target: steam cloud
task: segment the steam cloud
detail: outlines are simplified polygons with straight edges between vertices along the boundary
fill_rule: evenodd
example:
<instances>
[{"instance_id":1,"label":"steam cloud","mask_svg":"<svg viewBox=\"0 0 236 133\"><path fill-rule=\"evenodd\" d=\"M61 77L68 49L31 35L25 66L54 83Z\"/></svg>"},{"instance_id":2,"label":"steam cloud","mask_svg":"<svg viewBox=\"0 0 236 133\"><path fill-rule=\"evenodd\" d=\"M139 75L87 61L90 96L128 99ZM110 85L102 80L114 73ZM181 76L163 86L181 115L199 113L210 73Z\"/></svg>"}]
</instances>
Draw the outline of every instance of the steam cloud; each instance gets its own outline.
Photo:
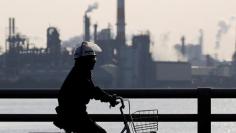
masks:
<instances>
[{"instance_id":1,"label":"steam cloud","mask_svg":"<svg viewBox=\"0 0 236 133\"><path fill-rule=\"evenodd\" d=\"M232 26L232 21L233 23L236 19L236 17L232 16L229 20L229 22L228 23L224 21L223 20L218 23L218 27L219 26L216 36L216 38L215 49L219 49L220 47L221 40L223 35L227 33L230 29Z\"/></svg>"},{"instance_id":2,"label":"steam cloud","mask_svg":"<svg viewBox=\"0 0 236 133\"><path fill-rule=\"evenodd\" d=\"M65 48L71 48L72 49L77 47L81 44L83 40L83 36L75 36L67 40L62 42L62 47Z\"/></svg>"},{"instance_id":3,"label":"steam cloud","mask_svg":"<svg viewBox=\"0 0 236 133\"><path fill-rule=\"evenodd\" d=\"M179 61L183 58L180 59L178 53L174 47L170 44L171 34L170 32L166 32L168 33L163 33L160 37L159 41L159 45L155 44L153 47L153 49L156 49L156 51L152 53L153 59L156 61Z\"/></svg>"},{"instance_id":4,"label":"steam cloud","mask_svg":"<svg viewBox=\"0 0 236 133\"><path fill-rule=\"evenodd\" d=\"M85 13L87 14L88 13L93 11L93 10L98 8L98 3L94 3L94 4L88 6L88 8Z\"/></svg>"},{"instance_id":5,"label":"steam cloud","mask_svg":"<svg viewBox=\"0 0 236 133\"><path fill-rule=\"evenodd\" d=\"M170 37L168 36L170 36L170 32L166 32L168 33L164 33L161 37L162 43L162 45L166 46L164 45L167 45L168 42Z\"/></svg>"}]
</instances>

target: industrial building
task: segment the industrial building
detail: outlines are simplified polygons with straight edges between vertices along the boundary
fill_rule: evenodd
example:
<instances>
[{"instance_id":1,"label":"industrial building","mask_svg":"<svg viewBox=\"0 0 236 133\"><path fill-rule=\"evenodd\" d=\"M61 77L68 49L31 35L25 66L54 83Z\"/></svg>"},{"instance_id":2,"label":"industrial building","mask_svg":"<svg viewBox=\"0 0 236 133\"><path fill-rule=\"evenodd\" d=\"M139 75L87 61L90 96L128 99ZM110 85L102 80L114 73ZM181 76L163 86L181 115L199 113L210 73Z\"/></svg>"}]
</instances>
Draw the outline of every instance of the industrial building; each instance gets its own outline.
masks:
<instances>
[{"instance_id":1,"label":"industrial building","mask_svg":"<svg viewBox=\"0 0 236 133\"><path fill-rule=\"evenodd\" d=\"M190 87L191 85L192 75L191 68L191 64L187 62L156 62L155 70L155 74L156 86L165 87L186 87Z\"/></svg>"},{"instance_id":2,"label":"industrial building","mask_svg":"<svg viewBox=\"0 0 236 133\"><path fill-rule=\"evenodd\" d=\"M117 31L116 36L113 36L110 27L104 29L98 30L98 25L94 24L93 38L91 32L91 23L89 15L85 11L84 20L84 41L93 41L99 45L103 49L102 53L98 54L98 60L96 69L94 71L95 81L103 87L109 88L114 87L124 88L125 87L148 87L150 79L152 79L152 73L150 68L155 68L151 65L153 62L149 51L150 45L150 36L146 34L135 35L132 40L133 45L129 47L126 43L125 22L125 0L117 0ZM62 51L60 35L56 27L50 27L46 29L47 43L46 48L42 48L30 47L30 39L20 34L15 32L15 18L9 18L9 34L6 40L6 53L1 57L5 59L2 64L4 78L0 79L6 86L21 87L21 86L26 87L59 87L68 72L73 65L73 57L70 52L64 49Z\"/></svg>"},{"instance_id":3,"label":"industrial building","mask_svg":"<svg viewBox=\"0 0 236 133\"><path fill-rule=\"evenodd\" d=\"M47 48L35 48L37 47L30 48L31 42L30 44L30 39L26 36L20 33L16 33L15 26L15 18L9 18L9 32L8 37L6 40L6 50L5 54L0 57L4 60L1 65L3 71L2 72L3 75L0 80L2 86L23 87L36 87L45 86L52 87L57 86L63 81L62 77L65 77L72 63L71 56L68 51L61 49L61 43L60 36L58 30L54 27L50 27L46 30L47 42Z\"/></svg>"},{"instance_id":4,"label":"industrial building","mask_svg":"<svg viewBox=\"0 0 236 133\"><path fill-rule=\"evenodd\" d=\"M197 44L187 43L186 42L186 37L184 36L181 37L181 43L175 45L175 50L176 48L177 52L181 54L180 58L182 58L187 61L191 63L192 65L197 66L201 66L205 65L206 59L205 59L206 57L204 56L202 51L203 51L202 47L203 43L203 35L201 34L200 38L199 36L198 42ZM178 59L181 60L183 59Z\"/></svg>"},{"instance_id":5,"label":"industrial building","mask_svg":"<svg viewBox=\"0 0 236 133\"><path fill-rule=\"evenodd\" d=\"M103 52L97 55L97 63L94 72L94 81L100 86L104 88L155 88L159 87L170 88L184 88L204 86L221 87L236 87L236 54L233 55L233 62L220 62L208 55L207 56L203 55L202 49L203 45L203 32L201 32L198 44L186 43L184 35L181 39L181 43L175 45L175 49L182 55L181 58L187 59L174 62L154 61L150 52L151 39L149 33L132 35L132 45L127 45L126 33L125 10L125 0L117 0L117 28L116 33L113 33L110 26L100 29L97 23L95 24L91 24L91 19L87 12L85 12L84 19L84 41L93 41L99 45L103 50ZM16 24L14 18L9 18L9 31L8 36L6 39L6 52L0 56L0 87L25 88L59 88L68 73L73 65L73 54L69 51L62 47L59 30L55 27L49 27L46 29L47 43L46 48L38 48L30 43L30 38L16 31ZM91 33L91 27L93 26L93 33Z\"/></svg>"}]
</instances>

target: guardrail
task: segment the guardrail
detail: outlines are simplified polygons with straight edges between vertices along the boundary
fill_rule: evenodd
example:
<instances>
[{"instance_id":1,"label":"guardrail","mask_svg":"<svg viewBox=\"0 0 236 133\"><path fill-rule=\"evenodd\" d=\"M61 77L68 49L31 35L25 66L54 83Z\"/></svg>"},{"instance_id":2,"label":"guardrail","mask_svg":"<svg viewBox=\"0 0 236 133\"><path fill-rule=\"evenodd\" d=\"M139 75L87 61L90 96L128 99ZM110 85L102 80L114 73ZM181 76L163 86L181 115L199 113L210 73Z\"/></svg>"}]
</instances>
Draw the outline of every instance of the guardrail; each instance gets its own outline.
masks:
<instances>
[{"instance_id":1,"label":"guardrail","mask_svg":"<svg viewBox=\"0 0 236 133\"><path fill-rule=\"evenodd\" d=\"M219 89L201 88L196 89L110 89L105 91L109 93L116 93L116 94L126 98L169 98L167 99L174 98L198 98L198 114L159 114L158 118L160 122L198 122L198 133L211 133L211 122L236 122L236 114L211 114L211 98L236 98L236 89ZM57 98L58 90L35 89L33 90L5 89L0 91L0 98L7 98L28 99L35 98L39 99L44 98ZM55 114L0 114L0 121L11 122L46 122L51 121L55 118ZM97 121L108 122L117 122L122 121L122 117L118 114L91 114L92 118Z\"/></svg>"}]
</instances>

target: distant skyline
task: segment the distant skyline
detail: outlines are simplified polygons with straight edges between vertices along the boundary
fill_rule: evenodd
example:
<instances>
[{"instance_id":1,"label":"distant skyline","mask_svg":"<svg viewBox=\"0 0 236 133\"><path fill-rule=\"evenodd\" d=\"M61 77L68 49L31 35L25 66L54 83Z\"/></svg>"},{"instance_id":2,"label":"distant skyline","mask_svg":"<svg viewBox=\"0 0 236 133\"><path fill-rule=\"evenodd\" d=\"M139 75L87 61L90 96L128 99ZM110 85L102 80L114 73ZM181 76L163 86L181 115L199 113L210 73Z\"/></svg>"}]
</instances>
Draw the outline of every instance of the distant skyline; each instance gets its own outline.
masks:
<instances>
[{"instance_id":1,"label":"distant skyline","mask_svg":"<svg viewBox=\"0 0 236 133\"><path fill-rule=\"evenodd\" d=\"M133 34L141 33L149 30L151 34L154 44L152 51L155 51L154 55L166 60L177 60L173 50L169 48L179 42L182 35L186 35L186 43L197 43L199 35L199 30L203 28L204 34L204 53L209 53L214 56L217 52L220 59L230 60L235 48L236 30L236 1L234 0L147 0L143 1L131 0L125 0L126 20L126 34L129 40ZM117 0L45 0L0 0L0 46L4 48L4 40L6 39L8 22L8 17L15 17L16 21L17 31L31 38L31 42L35 42L40 47L46 47L46 29L50 26L56 26L60 31L62 41L72 37L80 35L83 33L83 16L88 6L97 2L99 7L90 14L92 24L98 23L99 29L107 27L109 22L112 26L112 30L116 33L116 8ZM218 37L219 44L216 43L218 39L215 37ZM93 28L91 25L91 31Z\"/></svg>"}]
</instances>

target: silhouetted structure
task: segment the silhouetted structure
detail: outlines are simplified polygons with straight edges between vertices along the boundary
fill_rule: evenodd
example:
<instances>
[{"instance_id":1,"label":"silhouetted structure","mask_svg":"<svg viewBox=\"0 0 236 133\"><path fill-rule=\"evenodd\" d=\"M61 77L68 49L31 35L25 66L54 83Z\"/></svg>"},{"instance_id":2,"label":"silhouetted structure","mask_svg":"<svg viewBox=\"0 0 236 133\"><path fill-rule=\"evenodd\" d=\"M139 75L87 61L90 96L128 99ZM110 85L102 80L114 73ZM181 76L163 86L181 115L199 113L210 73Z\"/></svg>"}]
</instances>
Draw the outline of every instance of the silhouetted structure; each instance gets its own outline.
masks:
<instances>
[{"instance_id":1,"label":"silhouetted structure","mask_svg":"<svg viewBox=\"0 0 236 133\"><path fill-rule=\"evenodd\" d=\"M132 43L127 46L125 26L125 0L117 0L117 28L116 33L113 33L111 27L109 26L100 30L97 23L94 26L93 38L91 35L90 30L91 21L88 13L91 12L91 9L86 11L84 16L84 40L90 41L92 40L100 46L103 50L103 52L97 55L98 59L97 66L94 71L95 73L95 82L105 88L119 88L170 87L178 86L179 87L216 86L225 86L229 87L236 86L235 82L236 80L236 54L233 55L232 62L220 62L209 55L203 55L203 49L204 35L202 30L200 30L200 35L197 43L195 44L185 42L186 38L183 36L180 43L175 45L175 49L180 53L179 62L158 62L153 60L150 51L151 41L149 33L134 35L132 38ZM62 48L59 30L55 27L48 27L47 31L47 43L46 48L39 48L33 47L28 37L16 32L15 23L15 18L9 18L9 32L6 41L6 51L0 58L0 81L1 87L38 87L59 87L71 67L73 63L73 59L72 52ZM174 80L166 78L166 81L159 80L159 78L166 75L161 72L167 72L172 69L176 70L176 74L181 71L187 75L191 74L191 78L180 82L179 79ZM170 75L174 73L173 70ZM180 70L176 69L177 66Z\"/></svg>"},{"instance_id":2,"label":"silhouetted structure","mask_svg":"<svg viewBox=\"0 0 236 133\"><path fill-rule=\"evenodd\" d=\"M132 79L134 80L133 87L139 88L140 87L151 87L154 81L155 76L153 73L155 70L154 65L155 65L151 57L150 48L150 38L149 34L145 34L143 35L139 35L133 36L132 41L133 58L133 77Z\"/></svg>"},{"instance_id":3,"label":"silhouetted structure","mask_svg":"<svg viewBox=\"0 0 236 133\"><path fill-rule=\"evenodd\" d=\"M118 42L119 40L121 44L119 45L122 45L126 43L126 39L125 38L126 34L124 33L126 33L125 28L125 1L123 0L117 0L117 34L116 39Z\"/></svg>"},{"instance_id":4,"label":"silhouetted structure","mask_svg":"<svg viewBox=\"0 0 236 133\"><path fill-rule=\"evenodd\" d=\"M157 86L167 88L171 88L178 87L176 88L183 87L190 87L191 85L192 75L191 64L187 62L163 62L158 61L155 65L155 78L154 76L155 81L155 85L153 86Z\"/></svg>"},{"instance_id":5,"label":"silhouetted structure","mask_svg":"<svg viewBox=\"0 0 236 133\"><path fill-rule=\"evenodd\" d=\"M192 65L197 66L205 65L205 61L204 57L205 58L203 54L202 53L202 36L199 37L199 41L198 44L187 44L185 40L187 39L183 36L182 38L181 36L181 44L177 44L175 45L175 49L182 55L181 58L184 58L179 60L184 60L189 61Z\"/></svg>"},{"instance_id":6,"label":"silhouetted structure","mask_svg":"<svg viewBox=\"0 0 236 133\"><path fill-rule=\"evenodd\" d=\"M87 12L84 17L84 26L85 24L84 29L84 34L85 32L84 39L86 41L90 41L90 19L87 14Z\"/></svg>"},{"instance_id":7,"label":"silhouetted structure","mask_svg":"<svg viewBox=\"0 0 236 133\"><path fill-rule=\"evenodd\" d=\"M61 41L59 37L60 36L58 30L54 27L49 27L47 30L47 49L48 53L52 54L52 56L57 57L55 56L60 56L61 52Z\"/></svg>"},{"instance_id":8,"label":"silhouetted structure","mask_svg":"<svg viewBox=\"0 0 236 133\"><path fill-rule=\"evenodd\" d=\"M3 71L4 75L1 79L3 86L26 87L33 87L33 86L37 87L43 86L54 87L58 86L63 79L72 63L71 59L72 57L68 51L61 51L61 44L60 35L58 31L55 27L49 27L47 30L47 48L35 48L37 47L30 48L30 43L28 38L15 31L15 22L14 18L9 18L9 34L6 40L6 45L7 49L6 53L1 57L5 57L5 63L1 66L4 66Z\"/></svg>"},{"instance_id":9,"label":"silhouetted structure","mask_svg":"<svg viewBox=\"0 0 236 133\"><path fill-rule=\"evenodd\" d=\"M184 35L181 39L182 44L181 49L181 53L183 56L184 58L186 55L186 48L185 44L186 46L185 42L185 38Z\"/></svg>"}]
</instances>

